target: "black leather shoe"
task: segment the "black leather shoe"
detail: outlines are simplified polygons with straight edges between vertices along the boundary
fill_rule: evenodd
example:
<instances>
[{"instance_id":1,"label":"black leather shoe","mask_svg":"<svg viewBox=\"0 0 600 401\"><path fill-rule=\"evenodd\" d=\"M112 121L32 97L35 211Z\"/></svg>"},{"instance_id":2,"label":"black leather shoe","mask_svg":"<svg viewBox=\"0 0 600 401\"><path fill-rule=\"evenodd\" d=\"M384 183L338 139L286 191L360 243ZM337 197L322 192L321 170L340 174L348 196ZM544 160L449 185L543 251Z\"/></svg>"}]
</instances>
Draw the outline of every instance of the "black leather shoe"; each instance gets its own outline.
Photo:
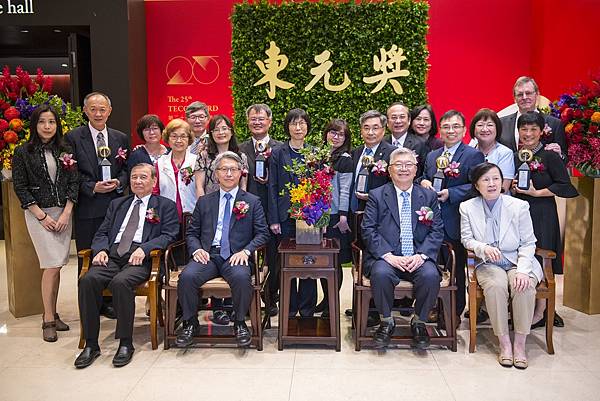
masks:
<instances>
[{"instance_id":1,"label":"black leather shoe","mask_svg":"<svg viewBox=\"0 0 600 401\"><path fill-rule=\"evenodd\" d=\"M251 333L245 322L234 322L234 332L238 346L243 347L250 345L251 341Z\"/></svg>"},{"instance_id":2,"label":"black leather shoe","mask_svg":"<svg viewBox=\"0 0 600 401\"><path fill-rule=\"evenodd\" d=\"M325 311L327 309L328 305L328 301L327 299L323 299L320 303L316 305L315 309L315 313L321 313Z\"/></svg>"},{"instance_id":3,"label":"black leather shoe","mask_svg":"<svg viewBox=\"0 0 600 401\"><path fill-rule=\"evenodd\" d=\"M122 367L130 363L135 350L132 346L123 346L119 346L119 347L112 361L114 367Z\"/></svg>"},{"instance_id":4,"label":"black leather shoe","mask_svg":"<svg viewBox=\"0 0 600 401\"><path fill-rule=\"evenodd\" d=\"M347 308L349 309L346 309L344 313L345 313L345 316L350 317L354 316L353 315L353 312L351 308Z\"/></svg>"},{"instance_id":5,"label":"black leather shoe","mask_svg":"<svg viewBox=\"0 0 600 401\"><path fill-rule=\"evenodd\" d=\"M226 311L220 310L218 310L213 312L212 319L211 317L212 322L218 325L222 325L226 326L230 324L231 320L230 317Z\"/></svg>"},{"instance_id":6,"label":"black leather shoe","mask_svg":"<svg viewBox=\"0 0 600 401\"><path fill-rule=\"evenodd\" d=\"M545 327L546 323L546 316L544 315L540 320L532 324L531 327L532 330L535 329L543 327Z\"/></svg>"},{"instance_id":7,"label":"black leather shoe","mask_svg":"<svg viewBox=\"0 0 600 401\"><path fill-rule=\"evenodd\" d=\"M187 347L193 343L193 337L198 335L200 327L196 322L185 321L183 327L181 331L178 335L175 342L177 346L182 347Z\"/></svg>"},{"instance_id":8,"label":"black leather shoe","mask_svg":"<svg viewBox=\"0 0 600 401\"><path fill-rule=\"evenodd\" d=\"M372 311L370 312L369 312L367 320L367 327L374 327L380 324L381 322L380 317L378 312Z\"/></svg>"},{"instance_id":9,"label":"black leather shoe","mask_svg":"<svg viewBox=\"0 0 600 401\"><path fill-rule=\"evenodd\" d=\"M553 323L554 327L564 327L564 320L555 312Z\"/></svg>"},{"instance_id":10,"label":"black leather shoe","mask_svg":"<svg viewBox=\"0 0 600 401\"><path fill-rule=\"evenodd\" d=\"M425 323L416 319L411 322L411 329L413 337L412 346L419 349L427 349L430 345L430 338L427 331Z\"/></svg>"},{"instance_id":11,"label":"black leather shoe","mask_svg":"<svg viewBox=\"0 0 600 401\"><path fill-rule=\"evenodd\" d=\"M79 369L87 367L91 365L97 357L99 357L101 354L100 350L97 348L88 347L86 346L76 359L74 363L74 366Z\"/></svg>"},{"instance_id":12,"label":"black leather shoe","mask_svg":"<svg viewBox=\"0 0 600 401\"><path fill-rule=\"evenodd\" d=\"M381 348L385 347L389 344L395 328L395 323L393 320L389 322L382 321L377 329L374 334L373 337L377 347Z\"/></svg>"},{"instance_id":13,"label":"black leather shoe","mask_svg":"<svg viewBox=\"0 0 600 401\"><path fill-rule=\"evenodd\" d=\"M111 319L116 319L116 313L113 307L114 306L103 304L100 310L100 314L105 317Z\"/></svg>"},{"instance_id":14,"label":"black leather shoe","mask_svg":"<svg viewBox=\"0 0 600 401\"><path fill-rule=\"evenodd\" d=\"M279 311L277 304L275 302L269 305L268 310L270 316L273 317L278 315Z\"/></svg>"}]
</instances>

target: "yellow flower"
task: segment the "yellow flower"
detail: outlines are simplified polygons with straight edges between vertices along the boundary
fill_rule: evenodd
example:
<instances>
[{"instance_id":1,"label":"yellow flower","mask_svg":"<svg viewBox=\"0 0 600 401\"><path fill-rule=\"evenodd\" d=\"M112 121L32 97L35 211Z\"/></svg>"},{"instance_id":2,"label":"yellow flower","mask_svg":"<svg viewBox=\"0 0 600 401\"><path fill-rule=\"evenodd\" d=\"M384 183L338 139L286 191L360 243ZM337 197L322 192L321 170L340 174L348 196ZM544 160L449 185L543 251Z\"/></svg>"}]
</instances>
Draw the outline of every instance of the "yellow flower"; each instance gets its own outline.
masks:
<instances>
[{"instance_id":1,"label":"yellow flower","mask_svg":"<svg viewBox=\"0 0 600 401\"><path fill-rule=\"evenodd\" d=\"M306 194L303 187L299 186L300 187L292 188L290 191L290 197L291 203L301 202L304 198Z\"/></svg>"},{"instance_id":2,"label":"yellow flower","mask_svg":"<svg viewBox=\"0 0 600 401\"><path fill-rule=\"evenodd\" d=\"M591 117L591 121L595 123L600 123L600 112L594 112Z\"/></svg>"},{"instance_id":3,"label":"yellow flower","mask_svg":"<svg viewBox=\"0 0 600 401\"><path fill-rule=\"evenodd\" d=\"M565 132L567 133L571 133L571 132L573 128L573 124L571 123L570 123L565 126Z\"/></svg>"}]
</instances>

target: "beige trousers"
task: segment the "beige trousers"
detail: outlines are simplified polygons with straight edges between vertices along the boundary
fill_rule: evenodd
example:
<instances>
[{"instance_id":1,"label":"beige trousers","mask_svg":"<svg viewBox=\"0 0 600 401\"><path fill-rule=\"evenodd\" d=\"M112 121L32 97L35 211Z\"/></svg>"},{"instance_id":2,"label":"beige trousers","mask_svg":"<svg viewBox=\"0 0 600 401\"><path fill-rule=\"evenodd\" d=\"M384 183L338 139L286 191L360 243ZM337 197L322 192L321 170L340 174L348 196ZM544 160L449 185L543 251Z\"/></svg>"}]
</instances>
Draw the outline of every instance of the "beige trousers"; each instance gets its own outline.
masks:
<instances>
[{"instance_id":1,"label":"beige trousers","mask_svg":"<svg viewBox=\"0 0 600 401\"><path fill-rule=\"evenodd\" d=\"M530 285L525 291L517 292L514 288L514 282L517 272L516 268L506 271L504 269L493 264L484 264L476 268L476 276L479 284L483 290L487 311L489 315L493 330L496 336L504 335L509 333L508 320L508 307L509 297L512 304L512 316L515 333L526 335L530 333L535 304L535 300L537 281L534 277L529 277Z\"/></svg>"}]
</instances>

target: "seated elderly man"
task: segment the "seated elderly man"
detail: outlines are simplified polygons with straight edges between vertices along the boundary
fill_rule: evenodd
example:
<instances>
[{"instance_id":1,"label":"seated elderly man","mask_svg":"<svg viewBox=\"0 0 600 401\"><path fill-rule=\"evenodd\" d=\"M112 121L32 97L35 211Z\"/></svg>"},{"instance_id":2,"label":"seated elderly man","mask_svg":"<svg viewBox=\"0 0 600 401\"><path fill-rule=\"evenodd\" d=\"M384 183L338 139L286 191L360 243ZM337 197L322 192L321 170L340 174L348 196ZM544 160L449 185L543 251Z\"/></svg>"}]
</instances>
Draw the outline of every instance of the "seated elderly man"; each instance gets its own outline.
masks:
<instances>
[{"instance_id":1,"label":"seated elderly man","mask_svg":"<svg viewBox=\"0 0 600 401\"><path fill-rule=\"evenodd\" d=\"M366 275L370 277L374 303L381 316L381 323L374 335L374 340L379 347L387 347L394 332L395 324L391 313L394 300L394 289L401 280L411 281L414 286L415 314L411 320L411 328L413 335L413 346L425 350L429 345L430 341L425 325L425 321L437 298L440 286L440 275L436 265L438 253L444 236L441 216L436 193L431 190L413 184L417 169L417 161L413 151L406 148L398 148L391 153L388 171L392 182L370 191L362 225L362 236L366 246L364 265Z\"/></svg>"},{"instance_id":2,"label":"seated elderly man","mask_svg":"<svg viewBox=\"0 0 600 401\"><path fill-rule=\"evenodd\" d=\"M187 246L191 259L179 277L178 286L178 296L183 312L184 326L176 341L177 346L189 346L193 341L193 337L199 333L198 310L198 290L203 284L212 279L221 276L226 280L231 289L234 313L234 332L239 346L248 346L251 341L251 334L245 322L245 317L249 309L252 294L251 269L253 262L249 257L258 248L268 242L269 234L264 212L259 198L239 188L243 160L235 153L228 151L217 156L215 163L220 190L198 198L193 214L192 222L186 233Z\"/></svg>"},{"instance_id":3,"label":"seated elderly man","mask_svg":"<svg viewBox=\"0 0 600 401\"><path fill-rule=\"evenodd\" d=\"M76 359L74 363L77 368L86 368L101 354L98 342L100 309L102 305L102 292L106 287L112 291L117 320L115 337L120 339L120 345L113 359L113 366L118 367L125 366L131 361L134 351L132 340L133 322L135 311L135 288L149 279L151 271L151 261L149 257L152 250L165 248L168 244L175 240L179 231L179 222L175 202L163 197L152 195L152 190L156 182L155 169L151 164L141 163L132 168L130 175L131 196L114 199L109 205L106 217L94 237L92 244L93 259L90 271L79 280L79 307L81 320L86 339L85 348Z\"/></svg>"}]
</instances>

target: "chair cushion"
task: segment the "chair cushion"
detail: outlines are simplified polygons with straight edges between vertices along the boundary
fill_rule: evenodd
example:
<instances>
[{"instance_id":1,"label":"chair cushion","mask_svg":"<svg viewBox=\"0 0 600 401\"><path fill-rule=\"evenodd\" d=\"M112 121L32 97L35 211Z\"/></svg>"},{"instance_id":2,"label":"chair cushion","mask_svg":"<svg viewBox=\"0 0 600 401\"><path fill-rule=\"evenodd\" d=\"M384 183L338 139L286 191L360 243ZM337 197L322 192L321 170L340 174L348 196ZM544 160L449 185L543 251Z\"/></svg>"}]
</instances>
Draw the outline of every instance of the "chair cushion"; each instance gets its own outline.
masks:
<instances>
[{"instance_id":1,"label":"chair cushion","mask_svg":"<svg viewBox=\"0 0 600 401\"><path fill-rule=\"evenodd\" d=\"M227 283L221 276L216 278L212 279L205 283L202 288L206 289L215 288L223 288L221 287L229 288ZM179 276L183 270L184 270L185 266L179 266L177 271L171 271L169 277L169 285L175 287L176 287L179 279ZM260 282L263 283L267 274L268 270L267 266L264 266L260 274ZM255 277L253 273L251 276L252 281L252 285L255 285Z\"/></svg>"},{"instance_id":2,"label":"chair cushion","mask_svg":"<svg viewBox=\"0 0 600 401\"><path fill-rule=\"evenodd\" d=\"M446 271L443 271L442 280L441 278L440 287L446 287L450 286L450 272ZM406 281L401 279L396 288L400 288L411 289L413 286L412 282ZM370 287L370 279L363 275L363 286ZM357 284L358 280L357 279L357 273L353 268L352 272L353 276L354 284Z\"/></svg>"}]
</instances>

